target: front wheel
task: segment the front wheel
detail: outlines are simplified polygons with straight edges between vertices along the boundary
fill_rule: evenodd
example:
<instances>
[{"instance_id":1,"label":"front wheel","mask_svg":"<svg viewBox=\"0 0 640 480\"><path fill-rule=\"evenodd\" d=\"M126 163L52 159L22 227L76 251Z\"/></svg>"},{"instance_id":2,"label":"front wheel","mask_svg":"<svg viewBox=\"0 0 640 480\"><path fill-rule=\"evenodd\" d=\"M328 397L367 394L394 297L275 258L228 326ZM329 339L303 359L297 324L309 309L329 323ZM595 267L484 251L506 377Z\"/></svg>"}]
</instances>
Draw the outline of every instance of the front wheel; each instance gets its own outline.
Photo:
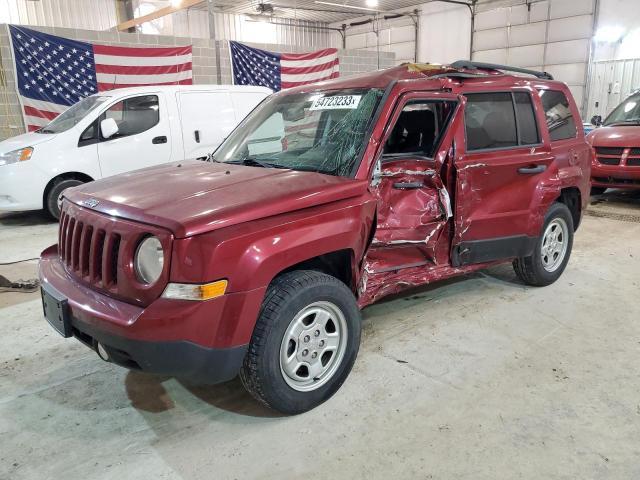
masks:
<instances>
[{"instance_id":1,"label":"front wheel","mask_svg":"<svg viewBox=\"0 0 640 480\"><path fill-rule=\"evenodd\" d=\"M268 288L240 376L245 387L253 396L264 404L282 413L289 414L298 414L309 410L329 399L341 386L350 372L358 353L361 329L361 317L353 294L343 283L334 277L315 271L292 271L277 277Z\"/></svg>"},{"instance_id":2,"label":"front wheel","mask_svg":"<svg viewBox=\"0 0 640 480\"><path fill-rule=\"evenodd\" d=\"M513 267L518 277L526 284L536 286L545 286L554 282L560 277L567 265L572 249L574 231L573 218L567 206L561 203L554 203L550 208L545 217L542 233L537 242L532 255L514 260Z\"/></svg>"},{"instance_id":3,"label":"front wheel","mask_svg":"<svg viewBox=\"0 0 640 480\"><path fill-rule=\"evenodd\" d=\"M65 179L58 179L48 191L45 201L46 201L45 207L48 214L56 220L60 218L60 195L68 188L74 187L83 184L84 182L80 180L71 178Z\"/></svg>"}]
</instances>

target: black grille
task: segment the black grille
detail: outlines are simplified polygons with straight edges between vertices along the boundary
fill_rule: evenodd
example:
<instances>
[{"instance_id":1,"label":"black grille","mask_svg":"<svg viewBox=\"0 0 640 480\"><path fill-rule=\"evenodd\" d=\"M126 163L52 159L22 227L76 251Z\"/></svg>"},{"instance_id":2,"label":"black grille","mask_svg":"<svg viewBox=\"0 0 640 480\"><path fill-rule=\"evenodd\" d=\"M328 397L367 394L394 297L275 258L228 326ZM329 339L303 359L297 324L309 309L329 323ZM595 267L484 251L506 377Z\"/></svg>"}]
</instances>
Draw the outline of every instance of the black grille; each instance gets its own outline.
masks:
<instances>
[{"instance_id":1,"label":"black grille","mask_svg":"<svg viewBox=\"0 0 640 480\"><path fill-rule=\"evenodd\" d=\"M627 166L636 166L634 167L640 166L640 158L629 158L627 161Z\"/></svg>"},{"instance_id":2,"label":"black grille","mask_svg":"<svg viewBox=\"0 0 640 480\"><path fill-rule=\"evenodd\" d=\"M597 154L602 155L622 155L624 151L625 147L596 147L595 149Z\"/></svg>"},{"instance_id":3,"label":"black grille","mask_svg":"<svg viewBox=\"0 0 640 480\"><path fill-rule=\"evenodd\" d=\"M598 162L605 165L618 165L620 162L620 158L619 158L598 157L597 158Z\"/></svg>"}]
</instances>

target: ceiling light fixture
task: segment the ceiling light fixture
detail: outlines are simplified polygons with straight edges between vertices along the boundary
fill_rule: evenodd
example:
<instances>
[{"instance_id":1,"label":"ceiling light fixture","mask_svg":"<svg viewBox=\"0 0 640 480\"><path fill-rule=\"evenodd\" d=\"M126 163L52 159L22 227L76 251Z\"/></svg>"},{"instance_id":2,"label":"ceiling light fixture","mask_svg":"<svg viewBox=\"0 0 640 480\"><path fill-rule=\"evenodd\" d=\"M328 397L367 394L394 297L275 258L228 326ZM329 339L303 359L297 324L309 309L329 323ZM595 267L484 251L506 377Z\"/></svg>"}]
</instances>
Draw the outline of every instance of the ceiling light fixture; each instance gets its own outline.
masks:
<instances>
[{"instance_id":1,"label":"ceiling light fixture","mask_svg":"<svg viewBox=\"0 0 640 480\"><path fill-rule=\"evenodd\" d=\"M340 7L353 9L360 10L375 12L381 12L381 11L377 9L364 7L354 6L344 4L315 0L314 3L336 7Z\"/></svg>"},{"instance_id":2,"label":"ceiling light fixture","mask_svg":"<svg viewBox=\"0 0 640 480\"><path fill-rule=\"evenodd\" d=\"M182 2L182 0L171 0L170 2L172 7L175 8L179 8L181 6Z\"/></svg>"},{"instance_id":3,"label":"ceiling light fixture","mask_svg":"<svg viewBox=\"0 0 640 480\"><path fill-rule=\"evenodd\" d=\"M366 0L365 3L367 7L377 7L378 5L378 0Z\"/></svg>"}]
</instances>

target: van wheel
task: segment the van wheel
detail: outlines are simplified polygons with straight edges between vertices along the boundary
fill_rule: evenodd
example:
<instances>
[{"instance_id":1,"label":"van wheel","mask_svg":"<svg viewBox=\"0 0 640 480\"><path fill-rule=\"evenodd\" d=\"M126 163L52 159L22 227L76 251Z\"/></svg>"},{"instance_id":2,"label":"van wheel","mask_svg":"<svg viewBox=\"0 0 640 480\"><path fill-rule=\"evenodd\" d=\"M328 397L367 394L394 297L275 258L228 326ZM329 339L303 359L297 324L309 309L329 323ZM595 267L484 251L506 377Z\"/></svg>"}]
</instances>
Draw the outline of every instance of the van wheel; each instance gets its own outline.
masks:
<instances>
[{"instance_id":1,"label":"van wheel","mask_svg":"<svg viewBox=\"0 0 640 480\"><path fill-rule=\"evenodd\" d=\"M605 187L596 187L592 186L591 189L590 194L593 195L601 195L608 189Z\"/></svg>"},{"instance_id":2,"label":"van wheel","mask_svg":"<svg viewBox=\"0 0 640 480\"><path fill-rule=\"evenodd\" d=\"M550 208L545 216L542 234L538 240L532 255L514 260L513 267L518 277L528 285L539 286L546 286L556 281L562 274L569 260L572 248L574 231L573 218L567 206L561 203L554 203Z\"/></svg>"},{"instance_id":3,"label":"van wheel","mask_svg":"<svg viewBox=\"0 0 640 480\"><path fill-rule=\"evenodd\" d=\"M315 271L306 270L289 272L277 277L268 288L240 375L245 388L258 400L269 407L285 414L298 414L309 410L329 399L341 386L350 372L355 361L359 348L361 329L361 317L354 295L343 283L334 277Z\"/></svg>"},{"instance_id":4,"label":"van wheel","mask_svg":"<svg viewBox=\"0 0 640 480\"><path fill-rule=\"evenodd\" d=\"M49 190L46 197L46 210L49 215L58 220L60 216L60 208L61 206L59 200L60 195L68 188L81 185L85 182L77 179L62 178L57 180L56 180Z\"/></svg>"}]
</instances>

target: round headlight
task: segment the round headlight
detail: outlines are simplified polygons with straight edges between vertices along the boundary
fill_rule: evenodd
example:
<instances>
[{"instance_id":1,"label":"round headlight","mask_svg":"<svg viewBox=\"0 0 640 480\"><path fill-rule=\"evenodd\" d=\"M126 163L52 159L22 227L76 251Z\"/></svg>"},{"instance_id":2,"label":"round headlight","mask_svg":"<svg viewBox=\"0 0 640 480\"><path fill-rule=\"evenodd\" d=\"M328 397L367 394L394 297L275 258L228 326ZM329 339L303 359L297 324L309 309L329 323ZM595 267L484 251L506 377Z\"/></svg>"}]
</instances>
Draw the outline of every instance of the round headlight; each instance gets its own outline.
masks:
<instances>
[{"instance_id":1,"label":"round headlight","mask_svg":"<svg viewBox=\"0 0 640 480\"><path fill-rule=\"evenodd\" d=\"M134 261L135 270L138 277L143 283L152 284L158 280L163 270L164 260L164 253L161 243L157 237L149 236L140 243L137 249Z\"/></svg>"}]
</instances>

